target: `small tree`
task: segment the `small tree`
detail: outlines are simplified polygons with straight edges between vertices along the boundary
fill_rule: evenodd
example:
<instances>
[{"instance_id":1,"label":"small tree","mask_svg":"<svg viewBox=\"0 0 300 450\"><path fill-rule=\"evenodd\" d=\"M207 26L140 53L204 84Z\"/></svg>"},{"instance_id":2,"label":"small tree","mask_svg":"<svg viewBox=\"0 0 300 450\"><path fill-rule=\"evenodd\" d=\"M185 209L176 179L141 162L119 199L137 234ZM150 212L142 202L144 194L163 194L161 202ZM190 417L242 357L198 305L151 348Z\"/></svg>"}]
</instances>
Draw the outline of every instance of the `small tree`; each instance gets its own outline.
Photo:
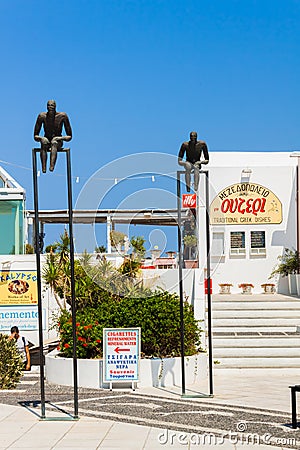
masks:
<instances>
[{"instance_id":1,"label":"small tree","mask_svg":"<svg viewBox=\"0 0 300 450\"><path fill-rule=\"evenodd\" d=\"M16 341L9 339L8 335L0 334L0 389L12 389L16 386L20 379L23 373L23 369L24 365L23 360L14 342Z\"/></svg>"},{"instance_id":2,"label":"small tree","mask_svg":"<svg viewBox=\"0 0 300 450\"><path fill-rule=\"evenodd\" d=\"M98 253L106 253L107 251L106 247L103 245L99 245L101 246L96 246L95 248L95 252Z\"/></svg>"},{"instance_id":3,"label":"small tree","mask_svg":"<svg viewBox=\"0 0 300 450\"><path fill-rule=\"evenodd\" d=\"M27 243L25 246L25 253L28 254L34 254L34 248L31 244Z\"/></svg>"},{"instance_id":4,"label":"small tree","mask_svg":"<svg viewBox=\"0 0 300 450\"><path fill-rule=\"evenodd\" d=\"M124 246L125 240L125 236L127 236L123 233L115 230L112 230L110 233L110 237L112 245L116 251L121 251L123 244Z\"/></svg>"},{"instance_id":5,"label":"small tree","mask_svg":"<svg viewBox=\"0 0 300 450\"><path fill-rule=\"evenodd\" d=\"M133 253L134 253L136 257L140 259L144 257L146 252L146 249L144 245L146 241L143 236L136 236L138 237L133 236L130 241L130 243L133 249Z\"/></svg>"},{"instance_id":6,"label":"small tree","mask_svg":"<svg viewBox=\"0 0 300 450\"><path fill-rule=\"evenodd\" d=\"M189 259L192 259L191 252L192 254L192 249L196 247L197 243L197 237L194 235L186 235L184 238L184 244L189 250Z\"/></svg>"},{"instance_id":7,"label":"small tree","mask_svg":"<svg viewBox=\"0 0 300 450\"><path fill-rule=\"evenodd\" d=\"M274 275L279 274L283 276L287 276L290 274L294 274L298 273L300 265L300 260L298 251L285 248L284 251L283 255L278 257L278 259L280 262L277 266L272 272L269 278L272 278Z\"/></svg>"}]
</instances>

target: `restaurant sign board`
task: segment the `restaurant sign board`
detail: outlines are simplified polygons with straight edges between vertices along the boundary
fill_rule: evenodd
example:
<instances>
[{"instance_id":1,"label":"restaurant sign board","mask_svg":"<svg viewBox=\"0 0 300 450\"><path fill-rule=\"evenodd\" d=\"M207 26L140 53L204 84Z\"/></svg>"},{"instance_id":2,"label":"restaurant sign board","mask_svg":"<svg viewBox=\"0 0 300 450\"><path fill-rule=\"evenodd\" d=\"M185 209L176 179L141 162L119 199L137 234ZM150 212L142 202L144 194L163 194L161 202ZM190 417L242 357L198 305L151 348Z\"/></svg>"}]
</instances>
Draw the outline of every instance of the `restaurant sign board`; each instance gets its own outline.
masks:
<instances>
[{"instance_id":1,"label":"restaurant sign board","mask_svg":"<svg viewBox=\"0 0 300 450\"><path fill-rule=\"evenodd\" d=\"M253 183L238 183L227 187L217 194L212 202L210 208L210 221L211 225L229 225L248 224L252 225L267 224L278 224L282 222L282 206L281 202L275 194L269 189L261 185Z\"/></svg>"}]
</instances>

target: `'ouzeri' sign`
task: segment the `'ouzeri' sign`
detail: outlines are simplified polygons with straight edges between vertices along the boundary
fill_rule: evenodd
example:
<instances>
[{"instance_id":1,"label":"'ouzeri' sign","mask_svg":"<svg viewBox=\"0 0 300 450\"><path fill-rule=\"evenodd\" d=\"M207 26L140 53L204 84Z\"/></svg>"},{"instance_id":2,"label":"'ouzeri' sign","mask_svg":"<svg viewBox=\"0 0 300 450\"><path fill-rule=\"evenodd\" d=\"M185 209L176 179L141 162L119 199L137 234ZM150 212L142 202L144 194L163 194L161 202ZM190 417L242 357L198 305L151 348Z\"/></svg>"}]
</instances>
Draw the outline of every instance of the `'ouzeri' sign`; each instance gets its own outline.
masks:
<instances>
[{"instance_id":1,"label":"'ouzeri' sign","mask_svg":"<svg viewBox=\"0 0 300 450\"><path fill-rule=\"evenodd\" d=\"M227 224L231 225L242 224L248 224L252 225L259 224L278 224L282 222L282 204L276 195L269 189L261 185L253 183L238 183L227 187L220 192L213 200L210 207L210 223L213 225L222 225Z\"/></svg>"}]
</instances>

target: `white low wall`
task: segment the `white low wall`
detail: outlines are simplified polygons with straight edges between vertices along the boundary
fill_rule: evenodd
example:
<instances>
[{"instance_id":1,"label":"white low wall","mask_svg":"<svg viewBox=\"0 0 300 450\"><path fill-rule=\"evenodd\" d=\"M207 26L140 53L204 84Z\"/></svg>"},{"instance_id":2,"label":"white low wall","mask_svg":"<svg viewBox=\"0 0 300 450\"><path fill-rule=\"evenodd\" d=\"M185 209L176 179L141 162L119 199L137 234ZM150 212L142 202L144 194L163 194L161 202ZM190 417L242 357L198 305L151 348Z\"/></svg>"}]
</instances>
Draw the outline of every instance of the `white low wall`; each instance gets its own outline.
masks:
<instances>
[{"instance_id":1,"label":"white low wall","mask_svg":"<svg viewBox=\"0 0 300 450\"><path fill-rule=\"evenodd\" d=\"M140 380L137 385L140 387L153 387L181 386L181 357L167 358L162 360L158 358L140 360ZM48 382L56 384L71 386L73 385L73 359L60 357L59 358L57 349L45 356L46 364L46 378ZM78 359L78 386L89 388L107 388L109 384L103 383L102 368L102 360L98 360ZM185 377L187 385L195 384L200 381L207 378L207 356L204 352L196 355L185 357Z\"/></svg>"}]
</instances>

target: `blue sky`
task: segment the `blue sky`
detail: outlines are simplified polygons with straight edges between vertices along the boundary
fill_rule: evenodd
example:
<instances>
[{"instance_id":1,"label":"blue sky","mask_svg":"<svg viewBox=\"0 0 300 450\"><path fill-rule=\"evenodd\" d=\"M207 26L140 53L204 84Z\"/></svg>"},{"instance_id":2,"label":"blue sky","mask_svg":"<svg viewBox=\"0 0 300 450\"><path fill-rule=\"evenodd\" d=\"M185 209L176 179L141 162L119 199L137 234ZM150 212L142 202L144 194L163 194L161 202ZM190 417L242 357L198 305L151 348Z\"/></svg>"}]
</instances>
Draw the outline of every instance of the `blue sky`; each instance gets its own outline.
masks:
<instances>
[{"instance_id":1,"label":"blue sky","mask_svg":"<svg viewBox=\"0 0 300 450\"><path fill-rule=\"evenodd\" d=\"M47 99L55 98L58 111L66 111L70 118L74 136L71 143L73 176L79 176L79 183L74 183L74 201L88 178L101 167L113 160L133 153L160 152L177 155L180 144L194 128L207 143L211 151L240 150L263 151L291 151L299 149L300 59L300 0L50 0L2 0L0 4L1 68L1 160L12 164L0 163L7 170L27 189L27 208L32 208L31 149L34 145L32 134L37 114L45 110ZM54 174L41 176L41 209L57 209L66 207L63 161L60 157ZM117 193L115 199L111 195L111 208L116 206L123 200Z\"/></svg>"}]
</instances>

